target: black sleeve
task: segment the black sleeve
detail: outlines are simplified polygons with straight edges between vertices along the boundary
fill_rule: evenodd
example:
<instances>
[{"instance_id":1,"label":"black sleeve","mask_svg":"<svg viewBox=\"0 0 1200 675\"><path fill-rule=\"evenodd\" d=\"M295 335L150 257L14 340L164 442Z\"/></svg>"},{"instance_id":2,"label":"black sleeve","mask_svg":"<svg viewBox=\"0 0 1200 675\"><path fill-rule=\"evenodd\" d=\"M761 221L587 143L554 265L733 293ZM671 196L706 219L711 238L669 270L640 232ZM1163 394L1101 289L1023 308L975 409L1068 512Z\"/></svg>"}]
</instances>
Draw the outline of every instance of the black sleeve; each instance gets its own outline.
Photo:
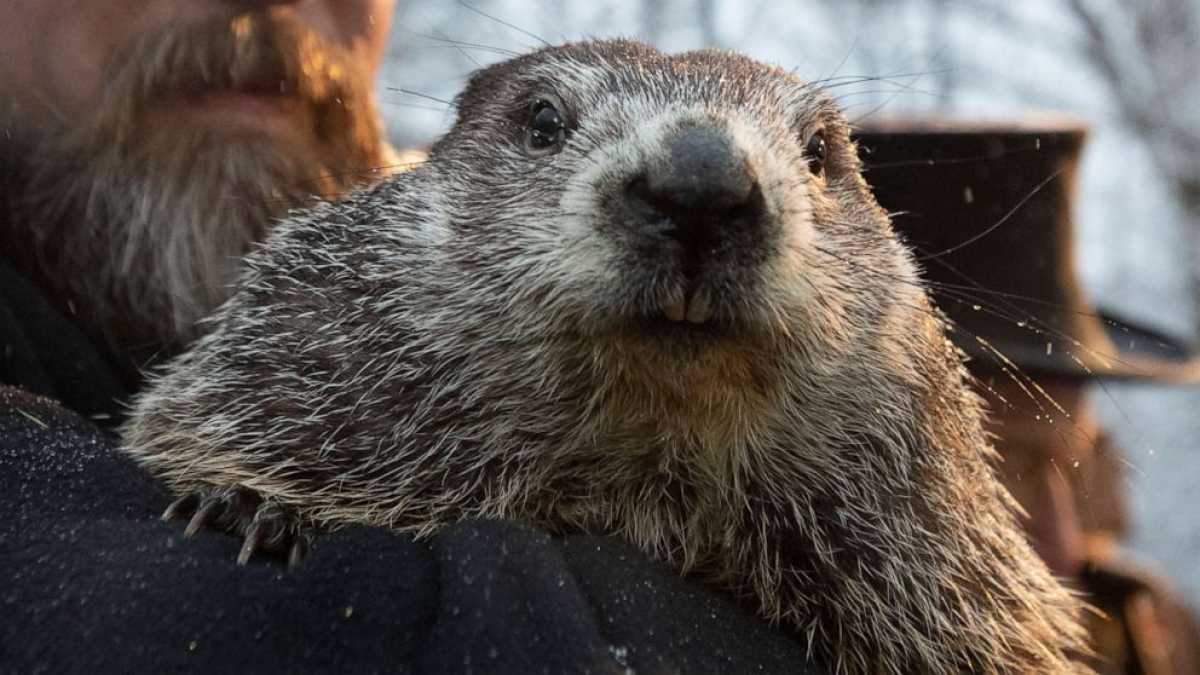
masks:
<instances>
[{"instance_id":1,"label":"black sleeve","mask_svg":"<svg viewBox=\"0 0 1200 675\"><path fill-rule=\"evenodd\" d=\"M0 603L0 672L278 672L556 673L805 673L805 652L800 642L762 623L725 598L681 578L621 542L591 535L557 538L513 522L465 521L424 543L375 528L350 528L319 540L305 562L292 571L270 560L235 566L238 544L232 537L206 532L184 540L181 525L158 520L169 499L160 486L115 450L112 437L46 399L0 385Z\"/></svg>"},{"instance_id":2,"label":"black sleeve","mask_svg":"<svg viewBox=\"0 0 1200 675\"><path fill-rule=\"evenodd\" d=\"M116 365L119 359L85 333L78 324L59 312L31 281L19 274L8 262L0 257L0 383L14 386L58 400L74 411L99 420L115 419L121 412L121 401L129 397L135 373L122 371ZM134 371L132 364L126 370Z\"/></svg>"}]
</instances>

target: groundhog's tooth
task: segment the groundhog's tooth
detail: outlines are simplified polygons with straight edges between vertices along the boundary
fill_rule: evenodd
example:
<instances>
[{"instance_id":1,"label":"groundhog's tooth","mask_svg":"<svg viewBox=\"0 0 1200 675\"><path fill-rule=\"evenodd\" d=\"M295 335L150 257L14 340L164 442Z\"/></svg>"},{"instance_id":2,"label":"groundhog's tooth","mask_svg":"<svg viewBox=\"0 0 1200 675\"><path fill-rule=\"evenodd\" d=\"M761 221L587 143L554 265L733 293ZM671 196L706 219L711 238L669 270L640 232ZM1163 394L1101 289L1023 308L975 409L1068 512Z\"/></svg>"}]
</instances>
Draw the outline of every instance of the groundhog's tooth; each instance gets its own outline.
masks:
<instances>
[{"instance_id":1,"label":"groundhog's tooth","mask_svg":"<svg viewBox=\"0 0 1200 675\"><path fill-rule=\"evenodd\" d=\"M680 322L684 321L686 314L686 304L681 300L664 303L663 309L664 314L667 319L674 322Z\"/></svg>"},{"instance_id":2,"label":"groundhog's tooth","mask_svg":"<svg viewBox=\"0 0 1200 675\"><path fill-rule=\"evenodd\" d=\"M845 123L815 86L732 53L709 51L672 57L624 40L552 47L476 75L457 112L456 130L439 142L429 162L366 193L293 215L249 259L248 291L224 304L209 334L146 388L122 431L122 447L149 470L180 485L252 483L291 526L301 519L319 527L362 523L427 534L450 526L455 513L500 513L563 533L616 534L682 571L698 553L703 574L807 644L813 659L839 665L842 673L1079 673L1065 654L1085 652L1080 603L1055 581L1024 541L987 461L992 454L958 354L919 289L899 288L873 269L917 274L889 233L888 220L848 162L838 163L838 208L811 209L809 169L818 169L824 139L831 159L850 153ZM493 109L515 82L549 72L572 72L571 109L543 115L564 102L550 97L531 123L577 121L587 146L556 155L554 171L513 169L502 187L485 178L516 158L493 140L512 123ZM737 276L763 278L752 290L713 274L721 255L710 250L720 212L740 222L727 245L747 262L782 247L802 263L815 255L812 227L835 257L854 257L844 288L835 271L811 276L812 288L785 287L789 265L757 263ZM328 315L319 346L332 360L364 362L313 379L307 327ZM594 316L604 310L651 322L644 346L602 331L615 316ZM743 204L713 203L708 213L689 213L698 187L733 198L748 182L758 184ZM762 140L791 134L811 127L806 163ZM327 393L359 402L313 414L274 399L313 400ZM756 336L736 319L753 306L778 318L779 328ZM169 512L222 519L190 499ZM546 206L509 199L512 190L537 190ZM810 293L834 292L837 303L803 303ZM551 238L542 230L560 219L572 234ZM490 227L474 227L484 209L502 213ZM431 450L414 428L437 431L437 453ZM622 237L590 226L593 220L627 228ZM332 425L355 430L322 447ZM655 241L663 245L662 261L642 261ZM461 277L468 249L479 278ZM500 316L483 332L476 311ZM307 535L289 553L289 564L302 557ZM612 269L613 284L596 284L597 271ZM635 134L605 133L631 119ZM472 355L487 355L487 367L471 369ZM774 212L807 214L775 224ZM437 330L394 330L432 323ZM216 85L233 74L213 71ZM667 253L671 237L684 250Z\"/></svg>"},{"instance_id":3,"label":"groundhog's tooth","mask_svg":"<svg viewBox=\"0 0 1200 675\"><path fill-rule=\"evenodd\" d=\"M694 292L688 302L686 317L689 322L697 324L703 323L709 319L711 315L711 301L709 292L705 287L701 287Z\"/></svg>"}]
</instances>

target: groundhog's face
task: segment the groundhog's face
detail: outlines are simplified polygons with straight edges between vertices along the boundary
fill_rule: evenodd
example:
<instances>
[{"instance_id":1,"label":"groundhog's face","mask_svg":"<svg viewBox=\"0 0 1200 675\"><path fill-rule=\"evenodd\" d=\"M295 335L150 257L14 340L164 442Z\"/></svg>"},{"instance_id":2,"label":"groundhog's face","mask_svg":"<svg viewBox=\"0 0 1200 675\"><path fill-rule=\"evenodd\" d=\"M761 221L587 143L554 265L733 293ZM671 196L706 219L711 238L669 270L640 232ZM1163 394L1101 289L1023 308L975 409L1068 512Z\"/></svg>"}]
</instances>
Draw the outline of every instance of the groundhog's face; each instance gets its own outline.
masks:
<instances>
[{"instance_id":1,"label":"groundhog's face","mask_svg":"<svg viewBox=\"0 0 1200 675\"><path fill-rule=\"evenodd\" d=\"M911 265L859 175L859 163L844 120L828 97L784 71L733 54L705 51L669 56L637 43L618 41L553 47L479 72L459 100L459 122L431 154L455 179L447 206L454 211L452 245L467 273L488 276L506 288L509 305L528 304L547 326L590 335L622 335L656 347L705 346L754 337L825 342L830 347L857 342L881 324L881 314L917 293Z\"/></svg>"}]
</instances>

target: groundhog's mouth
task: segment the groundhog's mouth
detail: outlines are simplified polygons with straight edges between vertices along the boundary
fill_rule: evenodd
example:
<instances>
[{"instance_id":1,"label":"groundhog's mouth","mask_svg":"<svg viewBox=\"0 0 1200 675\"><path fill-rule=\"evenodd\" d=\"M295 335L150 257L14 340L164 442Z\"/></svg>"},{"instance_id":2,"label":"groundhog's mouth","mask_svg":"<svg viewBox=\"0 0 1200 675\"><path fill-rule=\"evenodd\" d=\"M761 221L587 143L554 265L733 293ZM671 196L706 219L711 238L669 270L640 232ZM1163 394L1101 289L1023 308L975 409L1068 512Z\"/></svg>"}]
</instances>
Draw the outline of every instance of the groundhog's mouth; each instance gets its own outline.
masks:
<instances>
[{"instance_id":1,"label":"groundhog's mouth","mask_svg":"<svg viewBox=\"0 0 1200 675\"><path fill-rule=\"evenodd\" d=\"M702 323L695 323L685 320L677 320L664 315L653 316L646 315L637 318L634 323L634 330L640 337L665 344L701 344L735 337L739 331L735 322L710 318Z\"/></svg>"},{"instance_id":2,"label":"groundhog's mouth","mask_svg":"<svg viewBox=\"0 0 1200 675\"><path fill-rule=\"evenodd\" d=\"M711 270L703 278L677 274L655 292L644 294L633 312L624 316L622 332L666 346L677 344L702 345L763 334L769 327L761 324L749 309L751 303L738 303L731 299L743 294L752 295L754 291L738 283L727 274Z\"/></svg>"},{"instance_id":3,"label":"groundhog's mouth","mask_svg":"<svg viewBox=\"0 0 1200 675\"><path fill-rule=\"evenodd\" d=\"M689 289L686 293L662 304L662 318L669 322L702 326L712 318L713 310L712 292L705 285Z\"/></svg>"}]
</instances>

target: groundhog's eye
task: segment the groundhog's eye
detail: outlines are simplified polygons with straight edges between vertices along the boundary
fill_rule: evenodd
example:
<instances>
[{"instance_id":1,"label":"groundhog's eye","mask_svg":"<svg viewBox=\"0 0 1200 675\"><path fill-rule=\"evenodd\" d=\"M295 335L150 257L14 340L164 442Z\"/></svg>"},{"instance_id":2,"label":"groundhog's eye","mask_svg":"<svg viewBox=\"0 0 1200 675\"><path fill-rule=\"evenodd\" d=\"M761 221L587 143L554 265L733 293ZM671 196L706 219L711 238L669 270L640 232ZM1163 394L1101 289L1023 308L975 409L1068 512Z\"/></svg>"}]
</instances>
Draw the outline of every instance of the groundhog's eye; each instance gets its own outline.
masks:
<instances>
[{"instance_id":1,"label":"groundhog's eye","mask_svg":"<svg viewBox=\"0 0 1200 675\"><path fill-rule=\"evenodd\" d=\"M805 155L810 172L814 175L819 175L823 172L825 164L827 158L828 150L823 131L819 130L810 135L805 147Z\"/></svg>"},{"instance_id":2,"label":"groundhog's eye","mask_svg":"<svg viewBox=\"0 0 1200 675\"><path fill-rule=\"evenodd\" d=\"M552 101L545 98L540 98L530 107L530 118L525 143L527 152L532 156L542 156L554 153L560 149L565 138L565 123L557 105Z\"/></svg>"}]
</instances>

